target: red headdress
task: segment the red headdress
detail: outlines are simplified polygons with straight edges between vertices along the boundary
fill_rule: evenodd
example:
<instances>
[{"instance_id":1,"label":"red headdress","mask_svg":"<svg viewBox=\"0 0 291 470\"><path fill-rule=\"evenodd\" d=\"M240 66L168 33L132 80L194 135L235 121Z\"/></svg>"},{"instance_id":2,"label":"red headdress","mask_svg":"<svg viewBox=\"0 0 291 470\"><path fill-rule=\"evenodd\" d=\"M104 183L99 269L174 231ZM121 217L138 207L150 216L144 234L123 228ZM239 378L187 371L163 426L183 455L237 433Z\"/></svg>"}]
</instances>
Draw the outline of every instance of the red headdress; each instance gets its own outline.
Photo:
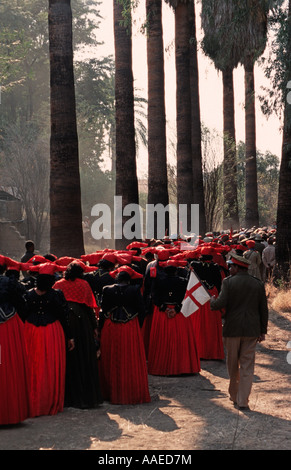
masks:
<instances>
[{"instance_id":1,"label":"red headdress","mask_svg":"<svg viewBox=\"0 0 291 470\"><path fill-rule=\"evenodd\" d=\"M76 260L76 258L65 256L63 257L61 257L56 260L56 264L63 266L67 266L72 262Z\"/></svg>"},{"instance_id":2,"label":"red headdress","mask_svg":"<svg viewBox=\"0 0 291 470\"><path fill-rule=\"evenodd\" d=\"M253 240L250 240L246 241L246 244L248 248L254 248L255 246L255 241Z\"/></svg>"},{"instance_id":3,"label":"red headdress","mask_svg":"<svg viewBox=\"0 0 291 470\"><path fill-rule=\"evenodd\" d=\"M126 272L130 275L131 279L138 279L143 277L143 275L137 272L129 266L123 265L125 266L121 266L113 271L110 272L110 275L114 278L116 278L119 273L122 272Z\"/></svg>"},{"instance_id":4,"label":"red headdress","mask_svg":"<svg viewBox=\"0 0 291 470\"><path fill-rule=\"evenodd\" d=\"M39 263L46 263L47 261L47 259L40 255L36 255L28 261L30 262L28 263L33 263L33 264L37 263L41 264Z\"/></svg>"},{"instance_id":5,"label":"red headdress","mask_svg":"<svg viewBox=\"0 0 291 470\"><path fill-rule=\"evenodd\" d=\"M176 259L170 259L164 262L162 262L159 264L163 267L183 267L187 266L187 262L186 260Z\"/></svg>"},{"instance_id":6,"label":"red headdress","mask_svg":"<svg viewBox=\"0 0 291 470\"><path fill-rule=\"evenodd\" d=\"M97 265L101 258L102 258L103 254L103 252L97 252L93 253L84 255L81 255L81 260L84 262L89 262L90 265Z\"/></svg>"},{"instance_id":7,"label":"red headdress","mask_svg":"<svg viewBox=\"0 0 291 470\"><path fill-rule=\"evenodd\" d=\"M148 247L148 244L147 243L135 241L135 242L130 243L126 248L128 250L130 250L136 248L143 248Z\"/></svg>"},{"instance_id":8,"label":"red headdress","mask_svg":"<svg viewBox=\"0 0 291 470\"><path fill-rule=\"evenodd\" d=\"M170 254L170 250L163 248L157 248L155 252L155 253L157 256L159 261L167 261L165 260L169 259Z\"/></svg>"},{"instance_id":9,"label":"red headdress","mask_svg":"<svg viewBox=\"0 0 291 470\"><path fill-rule=\"evenodd\" d=\"M29 270L29 271L33 272L37 272L39 275L43 274L50 275L54 275L56 272L65 271L66 267L58 265L53 262L45 262L47 263L43 263L36 265L30 265Z\"/></svg>"},{"instance_id":10,"label":"red headdress","mask_svg":"<svg viewBox=\"0 0 291 470\"><path fill-rule=\"evenodd\" d=\"M2 255L0 255L0 265L5 266L7 265L7 262L8 258L6 256Z\"/></svg>"}]
</instances>

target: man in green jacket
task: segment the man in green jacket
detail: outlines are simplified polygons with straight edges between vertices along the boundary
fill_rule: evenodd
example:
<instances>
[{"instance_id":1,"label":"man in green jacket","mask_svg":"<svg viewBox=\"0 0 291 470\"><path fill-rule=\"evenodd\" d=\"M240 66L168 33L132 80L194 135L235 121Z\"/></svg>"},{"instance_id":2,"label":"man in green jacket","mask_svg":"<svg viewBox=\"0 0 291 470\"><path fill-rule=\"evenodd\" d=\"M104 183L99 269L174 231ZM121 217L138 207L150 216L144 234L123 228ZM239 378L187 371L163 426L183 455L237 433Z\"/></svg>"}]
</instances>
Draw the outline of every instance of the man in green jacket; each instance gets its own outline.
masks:
<instances>
[{"instance_id":1,"label":"man in green jacket","mask_svg":"<svg viewBox=\"0 0 291 470\"><path fill-rule=\"evenodd\" d=\"M249 410L248 403L253 381L256 344L264 340L267 332L268 318L268 308L264 285L262 281L250 275L248 272L249 261L240 255L233 254L231 258L228 262L230 275L223 280L221 290L217 300L212 296L211 303L211 309L216 310L223 310L224 325L223 326L223 339L227 354L227 367L230 379L229 386L229 390L230 398L239 409Z\"/></svg>"}]
</instances>

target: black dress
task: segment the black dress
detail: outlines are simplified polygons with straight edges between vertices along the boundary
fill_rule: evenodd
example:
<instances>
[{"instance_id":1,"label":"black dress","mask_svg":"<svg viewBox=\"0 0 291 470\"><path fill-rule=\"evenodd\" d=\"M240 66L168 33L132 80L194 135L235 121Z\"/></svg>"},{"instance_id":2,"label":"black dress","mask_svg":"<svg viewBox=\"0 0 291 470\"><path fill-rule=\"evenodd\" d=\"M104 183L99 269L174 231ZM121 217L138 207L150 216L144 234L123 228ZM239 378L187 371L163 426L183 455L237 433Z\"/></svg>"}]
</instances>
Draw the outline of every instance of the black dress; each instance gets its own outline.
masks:
<instances>
[{"instance_id":1,"label":"black dress","mask_svg":"<svg viewBox=\"0 0 291 470\"><path fill-rule=\"evenodd\" d=\"M70 328L75 344L75 348L67 353L66 381L65 396L65 406L79 408L93 408L99 405L102 401L101 391L100 390L96 341L95 333L97 330L97 319L94 310L96 304L93 293L88 283L83 279L76 278L75 280L70 280L62 279L55 284L53 288L62 290L71 310L70 321Z\"/></svg>"}]
</instances>

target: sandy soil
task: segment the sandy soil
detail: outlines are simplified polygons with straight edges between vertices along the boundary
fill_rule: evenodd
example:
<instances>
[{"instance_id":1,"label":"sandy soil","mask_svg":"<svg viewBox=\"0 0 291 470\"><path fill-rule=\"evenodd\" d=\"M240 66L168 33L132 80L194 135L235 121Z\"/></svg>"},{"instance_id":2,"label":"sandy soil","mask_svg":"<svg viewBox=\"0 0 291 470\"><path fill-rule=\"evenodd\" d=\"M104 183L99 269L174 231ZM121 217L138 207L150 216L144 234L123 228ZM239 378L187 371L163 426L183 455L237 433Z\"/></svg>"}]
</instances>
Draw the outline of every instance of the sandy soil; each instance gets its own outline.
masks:
<instances>
[{"instance_id":1,"label":"sandy soil","mask_svg":"<svg viewBox=\"0 0 291 470\"><path fill-rule=\"evenodd\" d=\"M194 376L172 377L159 377L149 376L151 403L137 406L119 406L105 403L97 410L78 410L70 408L55 416L46 416L28 420L16 426L0 426L0 450L103 450L112 451L131 450L152 451L156 450L171 451L184 451L185 457L188 451L205 450L291 450L291 418L290 395L291 365L288 344L291 339L291 312L286 313L270 310L269 332L266 341L258 345L256 360L255 377L250 403L251 412L241 412L234 408L227 395L228 379L224 361L201 361L202 370L200 374Z\"/></svg>"}]
</instances>

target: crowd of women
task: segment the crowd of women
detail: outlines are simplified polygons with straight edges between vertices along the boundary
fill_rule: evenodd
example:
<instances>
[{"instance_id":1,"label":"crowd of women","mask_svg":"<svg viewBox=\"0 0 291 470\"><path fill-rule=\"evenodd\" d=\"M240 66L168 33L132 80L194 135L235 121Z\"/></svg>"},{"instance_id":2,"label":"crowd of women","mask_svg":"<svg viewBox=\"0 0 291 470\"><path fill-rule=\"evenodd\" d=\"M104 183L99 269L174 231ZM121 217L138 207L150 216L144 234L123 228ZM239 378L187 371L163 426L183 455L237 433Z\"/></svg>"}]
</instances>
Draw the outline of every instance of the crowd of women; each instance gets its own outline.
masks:
<instances>
[{"instance_id":1,"label":"crowd of women","mask_svg":"<svg viewBox=\"0 0 291 470\"><path fill-rule=\"evenodd\" d=\"M234 252L247 257L259 252L249 242L260 236L267 241L275 238L275 230L257 230L250 232L207 234L203 239L199 237L193 242L182 239L172 240L168 238L158 241L132 242L123 250L106 249L82 256L78 259L67 257L58 258L51 254L42 256L33 254L27 262L19 262L5 256L0 257L0 425L15 424L32 417L59 414L66 406L86 409L98 407L104 400L114 404L137 404L151 402L148 375L170 376L199 373L202 359L213 360L225 359L222 338L222 311L210 311L210 302L206 303L190 316L181 314L181 307L186 291L190 272L194 271L209 295L218 296L223 278L228 275L227 258Z\"/></svg>"}]
</instances>

